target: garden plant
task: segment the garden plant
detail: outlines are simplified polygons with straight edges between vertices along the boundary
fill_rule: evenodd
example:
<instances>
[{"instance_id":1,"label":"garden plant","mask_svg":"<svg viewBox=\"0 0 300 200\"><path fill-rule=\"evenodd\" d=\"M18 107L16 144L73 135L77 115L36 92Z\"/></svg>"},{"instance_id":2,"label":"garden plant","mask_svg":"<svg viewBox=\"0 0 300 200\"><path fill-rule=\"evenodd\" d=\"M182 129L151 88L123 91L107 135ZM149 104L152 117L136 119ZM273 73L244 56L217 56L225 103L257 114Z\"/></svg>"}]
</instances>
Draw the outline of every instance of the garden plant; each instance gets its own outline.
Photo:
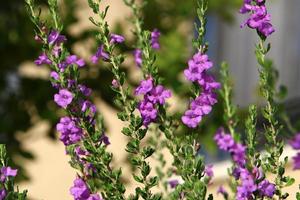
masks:
<instances>
[{"instance_id":1,"label":"garden plant","mask_svg":"<svg viewBox=\"0 0 300 200\"><path fill-rule=\"evenodd\" d=\"M253 46L258 64L260 93L264 99L263 105L249 105L246 119L239 119L236 106L232 100L233 93L228 64L222 62L218 69L208 55L209 43L205 41L208 5L211 0L194 0L196 17L195 30L197 34L192 43L194 53L182 68L181 73L190 89L190 95L186 111L178 115L171 111L172 90L164 86L164 78L159 72L159 66L156 61L161 47L159 40L161 34L158 29L145 30L142 11L147 5L147 1L123 0L124 4L133 12L130 21L133 28L132 33L135 41L131 55L124 54L118 49L128 40L122 35L112 32L106 18L110 7L103 7L103 0L86 0L94 15L89 18L97 31L95 35L98 47L88 62L101 66L108 67L113 77L109 86L115 94L114 103L119 109L118 117L125 125L121 132L129 139L124 151L128 152L129 163L132 168L132 179L135 183L135 189L129 192L123 179L126 175L122 173L122 167L112 163L114 156L107 148L111 141L106 133L105 120L93 102L93 92L80 76L80 72L85 70L87 61L72 53L68 46L68 39L64 34L64 26L58 11L59 7L57 0L47 0L50 17L45 18L34 0L24 0L30 18L35 27L33 39L41 46L41 53L34 63L40 67L49 67L51 71L49 79L52 87L56 90L53 99L57 106L64 111L65 115L61 117L56 126L60 141L65 145L65 152L70 158L70 165L77 173L69 193L76 200L153 200L168 199L172 200L185 199L191 200L234 199L240 200L269 199L281 200L290 198L291 194L284 192L286 188L300 181L286 175L286 169L289 161L293 162L295 170L300 169L300 152L292 158L282 157L286 141L296 150L300 150L300 133L295 132L293 137L287 138L280 136L286 125L278 117L280 103L277 97L280 92L277 85L278 74L271 60L267 58L271 45L267 40L272 34L276 34L266 4L266 0L245 0L239 12L247 18L240 28L250 28L257 33L257 44ZM223 105L223 125L217 129L213 139L220 151L227 152L233 162L228 171L228 185L220 187L216 195L210 194L209 188L213 182L213 166L206 163L204 157L200 152L202 145L199 136L199 126L207 121L217 102ZM0 199L27 199L27 191L21 192L13 183L18 171L9 166L9 159L6 154L5 145L0 145L1 177ZM142 76L138 86L133 85L128 79L128 74L122 67L126 59L140 71ZM172 156L172 165L167 166L162 151L165 147ZM158 159L160 167L153 168L150 158ZM263 130L257 126L258 116L263 116ZM297 200L300 200L300 194L295 190ZM213 67L216 73L210 72ZM237 128L240 123L243 129Z\"/></svg>"}]
</instances>

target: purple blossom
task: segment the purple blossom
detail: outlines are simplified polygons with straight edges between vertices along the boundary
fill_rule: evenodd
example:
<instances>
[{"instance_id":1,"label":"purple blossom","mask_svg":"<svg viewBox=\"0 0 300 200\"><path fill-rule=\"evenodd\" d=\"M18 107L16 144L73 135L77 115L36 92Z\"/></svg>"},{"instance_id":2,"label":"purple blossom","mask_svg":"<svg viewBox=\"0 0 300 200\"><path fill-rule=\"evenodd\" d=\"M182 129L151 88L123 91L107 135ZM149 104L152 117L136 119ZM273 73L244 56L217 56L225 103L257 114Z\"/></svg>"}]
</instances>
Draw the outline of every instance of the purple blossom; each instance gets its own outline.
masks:
<instances>
[{"instance_id":1,"label":"purple blossom","mask_svg":"<svg viewBox=\"0 0 300 200\"><path fill-rule=\"evenodd\" d=\"M300 150L300 133L297 133L294 137L294 138L289 141L289 143L292 147L293 149Z\"/></svg>"},{"instance_id":2,"label":"purple blossom","mask_svg":"<svg viewBox=\"0 0 300 200\"><path fill-rule=\"evenodd\" d=\"M89 117L93 118L96 112L97 112L97 108L96 107L91 101L87 100L86 100L82 102L81 103L81 110L84 114L85 112L85 116L89 116Z\"/></svg>"},{"instance_id":3,"label":"purple blossom","mask_svg":"<svg viewBox=\"0 0 300 200\"><path fill-rule=\"evenodd\" d=\"M103 200L102 197L97 194L94 194L90 195L90 197L86 200Z\"/></svg>"},{"instance_id":4,"label":"purple blossom","mask_svg":"<svg viewBox=\"0 0 300 200\"><path fill-rule=\"evenodd\" d=\"M268 180L264 180L258 184L258 189L260 193L260 195L265 196L271 198L274 196L275 192L276 189L275 184L270 183Z\"/></svg>"},{"instance_id":5,"label":"purple blossom","mask_svg":"<svg viewBox=\"0 0 300 200\"><path fill-rule=\"evenodd\" d=\"M246 25L251 28L256 30L261 34L267 37L273 33L275 31L270 21L271 21L271 17L268 13L264 1L255 1L256 5L253 5L251 0L244 0L244 4L241 8L239 12L243 14L250 13L250 17L240 26L243 27Z\"/></svg>"},{"instance_id":6,"label":"purple blossom","mask_svg":"<svg viewBox=\"0 0 300 200\"><path fill-rule=\"evenodd\" d=\"M171 91L169 90L163 89L165 88L161 85L157 85L159 86L154 87L147 96L148 100L155 104L158 103L162 105L166 103L165 102L166 99L171 97Z\"/></svg>"},{"instance_id":7,"label":"purple blossom","mask_svg":"<svg viewBox=\"0 0 300 200\"><path fill-rule=\"evenodd\" d=\"M68 65L65 61L61 61L63 62L58 63L58 66L60 70L60 72L64 72L64 71L68 66Z\"/></svg>"},{"instance_id":8,"label":"purple blossom","mask_svg":"<svg viewBox=\"0 0 300 200\"><path fill-rule=\"evenodd\" d=\"M96 53L91 58L92 63L96 64L99 60L100 59L102 58L104 60L109 60L109 55L108 53L104 51L104 46L102 45L101 44L98 48Z\"/></svg>"},{"instance_id":9,"label":"purple blossom","mask_svg":"<svg viewBox=\"0 0 300 200\"><path fill-rule=\"evenodd\" d=\"M189 80L193 82L197 81L201 81L203 77L203 72L213 66L213 63L209 60L207 55L199 52L193 56L193 58L188 61L188 68L185 70L184 71L185 77Z\"/></svg>"},{"instance_id":10,"label":"purple blossom","mask_svg":"<svg viewBox=\"0 0 300 200\"><path fill-rule=\"evenodd\" d=\"M134 58L135 62L138 67L141 67L142 63L142 51L140 49L136 49L133 53L134 54Z\"/></svg>"},{"instance_id":11,"label":"purple blossom","mask_svg":"<svg viewBox=\"0 0 300 200\"><path fill-rule=\"evenodd\" d=\"M115 34L111 34L110 39L110 43L113 44L118 43L122 43L126 40L125 39L123 36Z\"/></svg>"},{"instance_id":12,"label":"purple blossom","mask_svg":"<svg viewBox=\"0 0 300 200\"><path fill-rule=\"evenodd\" d=\"M60 139L66 146L77 143L78 142L81 140L83 134L81 129L78 127L77 126L75 120L74 120L69 117L62 117L60 120L60 121L56 126L57 131L60 132Z\"/></svg>"},{"instance_id":13,"label":"purple blossom","mask_svg":"<svg viewBox=\"0 0 300 200\"><path fill-rule=\"evenodd\" d=\"M104 134L101 135L100 142L102 142L106 145L110 145L111 144L109 138L106 134L102 133Z\"/></svg>"},{"instance_id":14,"label":"purple blossom","mask_svg":"<svg viewBox=\"0 0 300 200\"><path fill-rule=\"evenodd\" d=\"M233 161L239 165L240 166L244 166L246 161L246 154L245 156L246 151L246 147L243 145L239 144L235 144L231 147L230 152L232 153L232 157Z\"/></svg>"},{"instance_id":15,"label":"purple blossom","mask_svg":"<svg viewBox=\"0 0 300 200\"><path fill-rule=\"evenodd\" d=\"M223 128L219 128L217 132L214 138L214 139L216 142L219 148L220 149L226 151L231 151L233 146L235 145L235 144L234 140L230 134L226 134L225 135L224 130Z\"/></svg>"},{"instance_id":16,"label":"purple blossom","mask_svg":"<svg viewBox=\"0 0 300 200\"><path fill-rule=\"evenodd\" d=\"M55 94L54 97L54 101L61 107L66 109L67 106L72 102L73 98L73 94L69 91L66 89L61 89L58 94Z\"/></svg>"},{"instance_id":17,"label":"purple blossom","mask_svg":"<svg viewBox=\"0 0 300 200\"><path fill-rule=\"evenodd\" d=\"M51 71L50 76L51 78L57 81L58 79L59 81L59 74L57 72L53 71Z\"/></svg>"},{"instance_id":18,"label":"purple blossom","mask_svg":"<svg viewBox=\"0 0 300 200\"><path fill-rule=\"evenodd\" d=\"M250 176L242 180L242 184L237 187L237 195L236 199L239 200L246 200L251 199L251 197L254 191L256 191L257 187L253 179L252 180L251 176Z\"/></svg>"},{"instance_id":19,"label":"purple blossom","mask_svg":"<svg viewBox=\"0 0 300 200\"><path fill-rule=\"evenodd\" d=\"M42 53L38 58L38 59L34 61L35 64L39 66L44 64L48 64L48 65L52 64L52 62L48 57L46 54L47 53Z\"/></svg>"},{"instance_id":20,"label":"purple blossom","mask_svg":"<svg viewBox=\"0 0 300 200\"><path fill-rule=\"evenodd\" d=\"M296 170L300 169L300 152L298 152L296 156L293 157L294 167L293 169Z\"/></svg>"},{"instance_id":21,"label":"purple blossom","mask_svg":"<svg viewBox=\"0 0 300 200\"><path fill-rule=\"evenodd\" d=\"M5 200L7 194L5 189L1 188L3 189L0 189L0 200Z\"/></svg>"},{"instance_id":22,"label":"purple blossom","mask_svg":"<svg viewBox=\"0 0 300 200\"><path fill-rule=\"evenodd\" d=\"M202 116L198 113L193 110L187 110L184 115L183 115L181 119L184 124L190 128L196 128L201 121L202 120Z\"/></svg>"},{"instance_id":23,"label":"purple blossom","mask_svg":"<svg viewBox=\"0 0 300 200\"><path fill-rule=\"evenodd\" d=\"M112 82L112 87L114 88L118 88L120 86L119 82L115 79L113 79Z\"/></svg>"},{"instance_id":24,"label":"purple blossom","mask_svg":"<svg viewBox=\"0 0 300 200\"><path fill-rule=\"evenodd\" d=\"M160 49L159 38L161 33L160 32L158 29L154 29L151 33L151 44L152 48L158 50L156 49Z\"/></svg>"},{"instance_id":25,"label":"purple blossom","mask_svg":"<svg viewBox=\"0 0 300 200\"><path fill-rule=\"evenodd\" d=\"M150 102L146 100L144 100L139 104L138 108L141 114L143 121L144 126L148 126L150 123L155 121L157 117L157 111L153 103Z\"/></svg>"},{"instance_id":26,"label":"purple blossom","mask_svg":"<svg viewBox=\"0 0 300 200\"><path fill-rule=\"evenodd\" d=\"M176 179L172 179L174 180L169 180L168 183L170 185L171 189L177 188L176 187L178 184L179 186L179 181Z\"/></svg>"},{"instance_id":27,"label":"purple blossom","mask_svg":"<svg viewBox=\"0 0 300 200\"><path fill-rule=\"evenodd\" d=\"M83 156L85 156L89 154L89 153L80 147L81 146L76 146L74 151L75 153L78 157Z\"/></svg>"},{"instance_id":28,"label":"purple blossom","mask_svg":"<svg viewBox=\"0 0 300 200\"><path fill-rule=\"evenodd\" d=\"M205 167L204 172L206 175L207 176L211 178L214 176L213 167L213 165L208 165L206 166Z\"/></svg>"},{"instance_id":29,"label":"purple blossom","mask_svg":"<svg viewBox=\"0 0 300 200\"><path fill-rule=\"evenodd\" d=\"M48 42L51 46L53 44L58 45L66 41L66 37L64 35L60 35L60 33L58 31L54 30L52 30L48 36Z\"/></svg>"},{"instance_id":30,"label":"purple blossom","mask_svg":"<svg viewBox=\"0 0 300 200\"><path fill-rule=\"evenodd\" d=\"M221 88L221 84L220 83L215 81L214 77L210 75L208 75L205 73L203 73L201 78L202 79L198 80L198 84L202 87L204 91L211 91L215 89L219 89Z\"/></svg>"},{"instance_id":31,"label":"purple blossom","mask_svg":"<svg viewBox=\"0 0 300 200\"><path fill-rule=\"evenodd\" d=\"M144 95L151 91L153 87L153 79L151 78L146 79L148 80L143 80L141 81L139 86L136 88L135 93L137 95L139 95L144 94Z\"/></svg>"},{"instance_id":32,"label":"purple blossom","mask_svg":"<svg viewBox=\"0 0 300 200\"><path fill-rule=\"evenodd\" d=\"M87 200L90 196L90 191L88 187L84 181L80 178L76 178L73 183L74 184L70 189L70 193L73 195L74 199L75 200Z\"/></svg>"},{"instance_id":33,"label":"purple blossom","mask_svg":"<svg viewBox=\"0 0 300 200\"><path fill-rule=\"evenodd\" d=\"M82 67L86 64L85 63L83 59L76 58L78 57L75 55L70 55L66 58L66 62L68 65L72 65L75 64L79 66L77 67Z\"/></svg>"},{"instance_id":34,"label":"purple blossom","mask_svg":"<svg viewBox=\"0 0 300 200\"><path fill-rule=\"evenodd\" d=\"M87 97L91 95L92 91L91 89L86 86L82 84L79 84L78 87L82 94Z\"/></svg>"},{"instance_id":35,"label":"purple blossom","mask_svg":"<svg viewBox=\"0 0 300 200\"><path fill-rule=\"evenodd\" d=\"M8 166L9 167L2 167L1 170L1 175L5 176L6 177L15 177L17 174L18 170L16 169L12 169L12 168Z\"/></svg>"}]
</instances>

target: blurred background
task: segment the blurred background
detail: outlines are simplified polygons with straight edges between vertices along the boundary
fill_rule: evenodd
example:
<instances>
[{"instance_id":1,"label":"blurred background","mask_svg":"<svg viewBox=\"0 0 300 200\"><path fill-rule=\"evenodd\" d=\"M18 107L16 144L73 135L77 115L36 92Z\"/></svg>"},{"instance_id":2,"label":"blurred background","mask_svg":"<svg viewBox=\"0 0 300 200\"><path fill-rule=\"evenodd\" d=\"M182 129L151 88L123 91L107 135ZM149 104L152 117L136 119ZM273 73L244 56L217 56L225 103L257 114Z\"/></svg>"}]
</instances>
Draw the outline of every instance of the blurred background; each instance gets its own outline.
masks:
<instances>
[{"instance_id":1,"label":"blurred background","mask_svg":"<svg viewBox=\"0 0 300 200\"><path fill-rule=\"evenodd\" d=\"M2 4L0 8L0 118L0 142L8 145L9 153L12 159L12 165L20 169L18 179L22 188L28 188L31 199L63 200L71 198L68 191L76 174L68 165L68 158L64 153L64 146L59 142L54 128L59 118L64 113L57 108L52 99L55 92L49 84L49 68L34 66L33 61L40 54L40 47L34 40L33 27L28 17L22 0L10 0ZM238 105L240 117L244 117L244 109L251 103L263 103L259 94L257 82L258 77L256 60L254 54L254 46L257 40L256 33L248 29L240 29L239 26L245 18L238 13L242 0L210 0L210 7L207 28L207 40L210 45L209 54L215 65L214 73L218 76L218 71L220 63L225 60L230 64L231 77L234 87L234 101ZM170 103L175 112L181 113L188 98L189 85L185 81L182 72L186 66L186 62L193 53L191 43L194 36L193 25L195 20L194 1L170 0L151 0L144 10L145 28L151 30L157 28L163 33L160 40L162 48L158 53L158 63L161 73L165 79L165 85L173 91L175 96ZM272 18L276 32L270 38L272 45L270 56L279 72L279 85L283 85L287 88L282 90L282 95L279 99L282 104L283 111L289 116L293 125L299 129L300 103L300 64L300 0L272 0L268 1ZM127 154L119 150L121 146L125 146L126 140L121 133L122 124L116 117L117 110L111 100L114 95L109 87L112 77L107 67L102 64L98 65L89 64L82 72L82 80L94 90L93 97L100 111L104 115L112 145L108 148L116 155L115 164L124 166L125 174L131 170L123 164L126 160ZM97 46L93 37L95 29L88 19L92 14L87 5L85 0L60 0L62 21L65 25L64 33L68 39L68 45L72 51L88 61ZM134 40L131 33L132 26L126 19L130 17L130 10L126 8L121 0L107 1L103 4L109 4L110 8L107 19L114 33L124 34L127 38L126 44L121 47L121 51L127 54L129 58L124 67L133 85L137 84L141 74L138 69L132 62L132 55ZM199 137L204 144L203 153L207 155L207 162L216 163L216 174L215 187L224 181L226 158L223 154L217 152L212 137L216 130L222 123L222 105L217 105L215 110L199 129ZM46 1L37 1L46 12ZM285 129L284 133L290 137L292 133ZM288 149L287 154L292 155L292 151Z\"/></svg>"}]
</instances>

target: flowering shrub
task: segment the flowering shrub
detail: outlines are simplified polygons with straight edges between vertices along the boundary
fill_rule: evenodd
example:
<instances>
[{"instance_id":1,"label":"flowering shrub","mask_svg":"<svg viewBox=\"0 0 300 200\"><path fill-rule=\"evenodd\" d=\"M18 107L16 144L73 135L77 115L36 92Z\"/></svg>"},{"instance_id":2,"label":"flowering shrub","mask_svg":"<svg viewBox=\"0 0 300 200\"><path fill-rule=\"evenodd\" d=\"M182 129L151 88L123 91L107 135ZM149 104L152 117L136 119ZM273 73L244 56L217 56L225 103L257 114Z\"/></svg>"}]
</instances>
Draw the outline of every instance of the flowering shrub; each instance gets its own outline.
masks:
<instances>
[{"instance_id":1,"label":"flowering shrub","mask_svg":"<svg viewBox=\"0 0 300 200\"><path fill-rule=\"evenodd\" d=\"M133 12L132 19L136 41L132 57L144 77L136 88L129 83L121 67L126 57L117 51L118 46L127 40L121 35L111 33L106 18L108 7L103 10L100 9L101 0L88 0L88 4L97 18L90 17L90 21L97 27L98 32L96 36L98 44L97 50L90 60L95 64L105 62L109 64L113 78L111 88L116 94L115 104L122 110L118 113L118 118L126 123L121 132L129 138L125 149L130 155L130 163L134 169L132 176L136 184L135 190L127 195L126 186L122 179L122 169L112 164L113 155L106 149L110 142L105 133L103 118L92 101L92 90L81 82L80 73L85 67L85 61L69 51L66 44L69 40L62 34L63 26L58 15L58 5L56 0L48 0L49 8L53 23L49 24L43 21L32 0L25 0L31 20L35 26L35 40L42 45L42 52L35 62L36 65L47 65L51 68L50 79L51 84L57 91L53 98L55 103L65 111L65 116L61 117L55 128L60 134L59 138L66 148L66 152L70 157L70 165L78 171L69 193L77 200L119 200L126 199L130 200L145 199L149 200L170 199L214 199L213 195L208 193L208 188L213 180L213 165L205 165L203 157L199 155L200 143L197 138L197 129L203 118L207 117L218 101L225 105L224 125L217 130L214 139L219 149L231 155L232 165L228 170L231 191L227 191L221 186L218 191L226 199L287 199L289 195L283 190L294 183L295 179L284 174L288 158L282 158L284 142L279 135L282 125L276 117L277 105L275 98L277 91L272 62L266 58L271 46L266 43L267 38L275 31L271 23L271 17L268 13L264 0L245 0L240 12L250 16L240 27L246 26L257 31L259 41L255 48L256 57L259 65L260 81L260 90L267 103L261 109L265 122L262 136L256 126L258 108L254 105L249 106L248 116L242 134L237 128L236 106L231 102L232 88L230 84L227 63L222 63L220 73L220 81L216 80L209 71L214 65L207 55L208 45L204 40L208 0L197 0L197 15L201 25L195 25L198 36L193 42L195 53L187 63L187 68L182 71L187 81L191 82L192 97L187 110L178 117L169 112L168 100L173 94L163 84L163 79L159 76L156 62L156 55L161 47L159 40L161 33L156 28L152 31L144 30L141 10L145 5L132 0L122 0ZM7 165L4 146L1 146L1 182L0 199L26 199L26 192L14 192L13 179L18 172ZM149 158L158 156L163 168L165 161L160 151L162 147L167 147L174 159L168 174L157 168L156 174L152 172ZM264 137L266 141L264 154L257 152L259 137ZM289 143L296 150L300 150L300 137L298 133ZM294 158L294 169L300 169L300 152ZM178 137L182 126L189 128L189 134ZM152 142L145 142L147 135L152 138ZM179 179L170 178L175 174ZM242 137L245 132L246 140ZM161 189L154 191L154 187ZM296 199L300 199L299 193Z\"/></svg>"}]
</instances>

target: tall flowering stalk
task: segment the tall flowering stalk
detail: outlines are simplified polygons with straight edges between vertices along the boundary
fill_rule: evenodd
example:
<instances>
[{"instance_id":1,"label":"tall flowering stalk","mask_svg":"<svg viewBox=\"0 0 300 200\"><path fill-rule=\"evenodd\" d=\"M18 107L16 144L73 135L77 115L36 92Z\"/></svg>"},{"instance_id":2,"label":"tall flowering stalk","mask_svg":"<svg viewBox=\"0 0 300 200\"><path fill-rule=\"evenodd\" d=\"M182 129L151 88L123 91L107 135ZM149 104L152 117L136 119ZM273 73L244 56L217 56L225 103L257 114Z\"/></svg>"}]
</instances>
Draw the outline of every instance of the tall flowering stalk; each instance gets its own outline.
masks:
<instances>
[{"instance_id":1,"label":"tall flowering stalk","mask_svg":"<svg viewBox=\"0 0 300 200\"><path fill-rule=\"evenodd\" d=\"M262 94L266 101L266 106L262 110L262 114L267 122L265 125L265 136L267 141L266 146L266 150L268 153L264 159L263 167L266 172L270 172L276 175L275 181L276 187L276 194L279 199L285 199L288 195L287 193L283 193L282 188L293 183L293 179L284 175L285 171L284 169L288 159L288 156L282 161L280 158L283 152L284 142L279 137L279 133L281 129L281 126L276 118L278 109L274 100L275 98L276 88L274 74L274 70L272 65L272 61L268 60L266 57L271 48L271 44L266 44L266 39L275 31L271 23L271 17L266 8L265 1L257 0L253 1L245 0L244 4L240 10L242 14L250 13L249 17L244 24L247 24L251 28L256 30L260 40L256 47L255 52L258 63L260 66L259 72L260 76L260 89Z\"/></svg>"},{"instance_id":2,"label":"tall flowering stalk","mask_svg":"<svg viewBox=\"0 0 300 200\"><path fill-rule=\"evenodd\" d=\"M27 199L27 191L20 192L19 189L15 189L14 179L17 175L18 170L16 169L11 168L8 164L8 158L6 154L6 148L4 144L0 144L0 193L0 200L13 200L17 199L19 200L23 200Z\"/></svg>"},{"instance_id":3,"label":"tall flowering stalk","mask_svg":"<svg viewBox=\"0 0 300 200\"><path fill-rule=\"evenodd\" d=\"M35 62L38 66L44 64L49 65L51 69L50 80L53 87L59 91L54 96L54 100L58 106L65 110L67 116L61 118L56 127L60 135L60 139L66 147L66 152L71 158L70 164L74 168L78 170L78 175L74 182L74 185L71 187L70 192L76 200L83 200L118 199L125 199L124 195L125 189L122 183L120 182L121 170L114 170L110 164L112 160L112 154L106 151L106 147L109 143L107 136L105 136L101 118L97 118L96 107L89 99L92 91L86 86L80 83L79 77L81 68L85 66L84 60L79 58L75 55L70 54L65 45L67 38L59 32L63 31L63 27L58 16L57 1L53 0L48 1L50 13L53 20L54 26L49 29L46 24L42 22L40 16L36 14L33 0L25 0L32 21L36 27L36 40L42 44L42 53ZM97 194L100 188L101 195Z\"/></svg>"},{"instance_id":4,"label":"tall flowering stalk","mask_svg":"<svg viewBox=\"0 0 300 200\"><path fill-rule=\"evenodd\" d=\"M153 54L151 50L150 35L149 31L142 31L140 25L141 24L137 24L139 41L142 50L138 49L144 58L140 57L138 61L139 65L143 65L145 69L145 80L141 81L139 87L135 89L134 95L139 95L143 96L143 100L139 102L131 95L129 85L125 85L126 80L125 75L120 68L124 59L123 55L117 55L113 54L113 46L110 38L112 34L110 34L107 22L105 20L107 9L104 11L100 11L99 8L100 1L89 0L88 2L94 13L100 17L99 21L90 18L93 23L98 27L99 32L98 39L99 37L100 47L109 56L103 60L109 62L112 66L111 70L114 76L115 86L114 84L113 89L117 94L117 103L123 109L118 115L121 120L128 122L128 126L123 128L122 133L130 138L125 150L132 155L131 160L132 166L136 168L136 170L133 175L135 181L142 185L142 187L136 187L135 194L130 194L129 199L137 199L141 197L144 199L160 199L161 193L153 194L151 188L158 184L158 176L150 176L151 168L147 159L152 156L155 150L152 146L148 145L142 146L141 142L147 134L149 125L157 120L159 106L165 104L166 98L170 97L170 92L157 83L157 68L153 67ZM140 116L135 114L136 107L140 111ZM137 20L136 23L141 23Z\"/></svg>"}]
</instances>

